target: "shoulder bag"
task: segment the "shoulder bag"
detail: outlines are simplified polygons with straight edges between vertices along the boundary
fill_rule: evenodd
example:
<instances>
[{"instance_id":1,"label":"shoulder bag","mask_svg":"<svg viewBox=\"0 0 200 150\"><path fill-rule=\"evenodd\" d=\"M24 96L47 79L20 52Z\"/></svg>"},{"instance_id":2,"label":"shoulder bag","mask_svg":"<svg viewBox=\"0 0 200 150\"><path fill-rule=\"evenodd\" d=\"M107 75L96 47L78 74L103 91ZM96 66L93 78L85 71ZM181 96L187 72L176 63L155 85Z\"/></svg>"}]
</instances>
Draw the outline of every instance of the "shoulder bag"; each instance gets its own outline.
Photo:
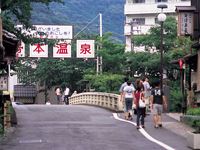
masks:
<instances>
[{"instance_id":1,"label":"shoulder bag","mask_svg":"<svg viewBox=\"0 0 200 150\"><path fill-rule=\"evenodd\" d=\"M143 108L147 106L146 105L144 101L142 99L141 94L140 92L139 104L139 108Z\"/></svg>"}]
</instances>

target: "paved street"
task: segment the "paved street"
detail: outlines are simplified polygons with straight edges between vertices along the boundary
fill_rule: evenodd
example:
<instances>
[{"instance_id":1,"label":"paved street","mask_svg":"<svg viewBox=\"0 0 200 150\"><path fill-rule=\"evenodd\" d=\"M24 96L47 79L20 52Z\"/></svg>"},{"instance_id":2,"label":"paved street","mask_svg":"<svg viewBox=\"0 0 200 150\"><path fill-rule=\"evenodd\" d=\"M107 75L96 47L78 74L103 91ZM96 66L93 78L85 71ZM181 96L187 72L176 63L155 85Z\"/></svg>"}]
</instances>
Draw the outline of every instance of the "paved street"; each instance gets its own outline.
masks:
<instances>
[{"instance_id":1,"label":"paved street","mask_svg":"<svg viewBox=\"0 0 200 150\"><path fill-rule=\"evenodd\" d=\"M137 130L133 122L124 122L122 114L116 114L113 117L113 113L107 110L96 107L77 105L37 105L17 105L15 107L17 114L18 124L13 133L9 135L7 139L3 141L0 147L0 150L123 150L143 150L141 149L156 150L172 149L181 150L188 150L186 140L184 137L174 133L164 127L160 129L154 129L151 120L151 116L146 116L146 126L145 130ZM164 119L166 124L171 122L175 122L175 120L165 116Z\"/></svg>"}]
</instances>

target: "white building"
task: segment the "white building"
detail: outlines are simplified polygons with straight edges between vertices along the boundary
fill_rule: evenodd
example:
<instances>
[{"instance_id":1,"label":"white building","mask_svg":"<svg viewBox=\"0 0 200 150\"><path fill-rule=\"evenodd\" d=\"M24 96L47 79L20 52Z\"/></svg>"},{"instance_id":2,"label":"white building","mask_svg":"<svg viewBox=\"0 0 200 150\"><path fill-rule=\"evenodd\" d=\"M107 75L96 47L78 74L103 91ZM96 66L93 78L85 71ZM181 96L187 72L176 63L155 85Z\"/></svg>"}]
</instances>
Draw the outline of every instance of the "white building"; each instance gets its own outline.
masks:
<instances>
[{"instance_id":1,"label":"white building","mask_svg":"<svg viewBox=\"0 0 200 150\"><path fill-rule=\"evenodd\" d=\"M131 36L145 34L147 34L149 29L156 24L157 20L157 16L161 11L161 9L156 6L161 2L167 4L168 8L164 9L164 13L168 15L172 15L175 16L176 14L175 10L177 5L178 6L191 6L191 1L189 0L126 0L124 7L125 22L124 29L125 38L126 42L126 46L125 51L143 51L145 47L139 47L135 48L133 43L131 43Z\"/></svg>"}]
</instances>

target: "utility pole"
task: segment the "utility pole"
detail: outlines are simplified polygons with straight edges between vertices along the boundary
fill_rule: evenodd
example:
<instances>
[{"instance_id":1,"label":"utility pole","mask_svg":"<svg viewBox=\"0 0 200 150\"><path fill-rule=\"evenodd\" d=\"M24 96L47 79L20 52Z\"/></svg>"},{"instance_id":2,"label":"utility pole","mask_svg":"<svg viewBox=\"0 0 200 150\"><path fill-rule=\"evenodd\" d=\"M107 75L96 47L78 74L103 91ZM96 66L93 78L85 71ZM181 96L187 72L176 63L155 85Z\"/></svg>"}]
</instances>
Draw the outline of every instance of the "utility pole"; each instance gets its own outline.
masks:
<instances>
[{"instance_id":1,"label":"utility pole","mask_svg":"<svg viewBox=\"0 0 200 150\"><path fill-rule=\"evenodd\" d=\"M1 11L1 0L0 1L0 60L3 60L4 55L4 51L3 40L3 33L2 24Z\"/></svg>"},{"instance_id":2,"label":"utility pole","mask_svg":"<svg viewBox=\"0 0 200 150\"><path fill-rule=\"evenodd\" d=\"M99 13L99 23L100 29L99 27L100 41L100 46L97 46L97 51L102 48L102 37L103 33L102 24L102 15L103 14ZM96 72L97 70L97 76L100 72L101 75L102 71L102 64L103 60L102 62L102 56L97 56L97 68Z\"/></svg>"}]
</instances>

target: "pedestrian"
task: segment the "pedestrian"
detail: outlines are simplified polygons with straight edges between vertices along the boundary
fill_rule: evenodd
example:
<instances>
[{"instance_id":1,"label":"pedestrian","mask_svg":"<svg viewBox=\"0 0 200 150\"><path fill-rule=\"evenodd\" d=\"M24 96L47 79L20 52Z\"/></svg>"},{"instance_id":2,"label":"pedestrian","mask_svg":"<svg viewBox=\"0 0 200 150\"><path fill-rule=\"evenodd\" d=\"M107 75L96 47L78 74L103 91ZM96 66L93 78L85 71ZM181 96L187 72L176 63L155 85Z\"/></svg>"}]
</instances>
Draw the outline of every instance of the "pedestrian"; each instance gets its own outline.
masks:
<instances>
[{"instance_id":1,"label":"pedestrian","mask_svg":"<svg viewBox=\"0 0 200 150\"><path fill-rule=\"evenodd\" d=\"M141 89L139 90L144 91L143 81L140 79L136 79L135 82L135 89ZM137 115L137 107L136 107L134 109L134 114ZM135 107L136 105L135 104L134 102Z\"/></svg>"},{"instance_id":2,"label":"pedestrian","mask_svg":"<svg viewBox=\"0 0 200 150\"><path fill-rule=\"evenodd\" d=\"M144 90L143 81L141 79L137 79L135 82L135 88L138 89L136 88L141 88L142 92Z\"/></svg>"},{"instance_id":3,"label":"pedestrian","mask_svg":"<svg viewBox=\"0 0 200 150\"><path fill-rule=\"evenodd\" d=\"M46 105L51 105L50 101L48 100L46 103Z\"/></svg>"},{"instance_id":4,"label":"pedestrian","mask_svg":"<svg viewBox=\"0 0 200 150\"><path fill-rule=\"evenodd\" d=\"M60 104L61 100L61 89L58 87L56 87L55 92L57 103L58 104Z\"/></svg>"},{"instance_id":5,"label":"pedestrian","mask_svg":"<svg viewBox=\"0 0 200 150\"><path fill-rule=\"evenodd\" d=\"M155 87L156 88L152 89L151 93L150 102L150 106L153 114L153 118L154 126L155 128L162 127L162 116L163 108L167 109L167 105L165 96L164 95L163 91L160 87L160 83L161 82L157 81L155 83Z\"/></svg>"},{"instance_id":6,"label":"pedestrian","mask_svg":"<svg viewBox=\"0 0 200 150\"><path fill-rule=\"evenodd\" d=\"M64 101L67 106L69 103L69 99L70 89L66 86L64 93Z\"/></svg>"},{"instance_id":7,"label":"pedestrian","mask_svg":"<svg viewBox=\"0 0 200 150\"><path fill-rule=\"evenodd\" d=\"M144 92L144 96L146 107L146 112L149 112L150 110L150 102L151 90L151 86L150 86L148 77L145 77L143 80Z\"/></svg>"},{"instance_id":8,"label":"pedestrian","mask_svg":"<svg viewBox=\"0 0 200 150\"><path fill-rule=\"evenodd\" d=\"M137 125L136 128L139 129L140 129L140 122L141 120L141 124L142 128L145 128L144 124L145 112L145 104L144 107L141 107L139 104L139 100L143 100L141 101L145 102L143 89L142 86L137 86L136 89L135 94L135 98L134 103L136 107L137 113L137 117L136 121Z\"/></svg>"},{"instance_id":9,"label":"pedestrian","mask_svg":"<svg viewBox=\"0 0 200 150\"><path fill-rule=\"evenodd\" d=\"M73 96L77 94L77 91L75 90L72 95Z\"/></svg>"},{"instance_id":10,"label":"pedestrian","mask_svg":"<svg viewBox=\"0 0 200 150\"><path fill-rule=\"evenodd\" d=\"M134 96L135 88L132 86L131 81L127 81L127 85L124 87L123 92L123 98L125 106L125 113L124 113L126 121L127 120L132 120L132 116L130 112L132 111L132 108L134 100Z\"/></svg>"},{"instance_id":11,"label":"pedestrian","mask_svg":"<svg viewBox=\"0 0 200 150\"><path fill-rule=\"evenodd\" d=\"M126 112L125 103L124 96L123 98L123 94L124 90L123 92L125 86L127 86L127 81L128 83L129 79L130 78L126 77L125 76L124 81L121 85L119 90L120 94L120 101L122 101L124 108L124 112ZM130 85L134 87L132 84ZM130 114L129 115L130 117Z\"/></svg>"},{"instance_id":12,"label":"pedestrian","mask_svg":"<svg viewBox=\"0 0 200 150\"><path fill-rule=\"evenodd\" d=\"M120 100L123 101L123 90L126 85L127 87L127 81L130 80L126 77L125 76L124 81L120 87L119 91L120 93Z\"/></svg>"}]
</instances>

